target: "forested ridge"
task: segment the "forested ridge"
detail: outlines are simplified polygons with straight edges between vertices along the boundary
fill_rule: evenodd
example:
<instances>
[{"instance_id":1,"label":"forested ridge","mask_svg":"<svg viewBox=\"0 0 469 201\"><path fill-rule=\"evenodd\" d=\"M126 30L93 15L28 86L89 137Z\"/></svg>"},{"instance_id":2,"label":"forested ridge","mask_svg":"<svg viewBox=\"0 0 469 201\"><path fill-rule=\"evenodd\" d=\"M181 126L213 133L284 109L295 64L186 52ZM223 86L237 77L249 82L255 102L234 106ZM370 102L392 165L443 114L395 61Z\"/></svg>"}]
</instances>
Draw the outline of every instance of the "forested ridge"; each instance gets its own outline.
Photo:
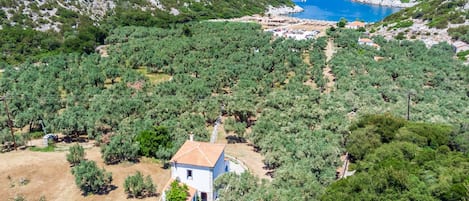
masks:
<instances>
[{"instance_id":1,"label":"forested ridge","mask_svg":"<svg viewBox=\"0 0 469 201\"><path fill-rule=\"evenodd\" d=\"M455 0L451 1L439 0L422 0L416 5L412 7L404 9L385 18L382 23L385 24L400 23L405 22L409 20L416 20L416 19L424 21L429 27L434 28L442 29L446 28L450 25L464 24L468 18L468 9L467 11L468 1L466 0Z\"/></svg>"},{"instance_id":2,"label":"forested ridge","mask_svg":"<svg viewBox=\"0 0 469 201\"><path fill-rule=\"evenodd\" d=\"M85 1L61 1L56 0L50 1L39 1L29 0L23 1L1 0L0 5L0 49L0 63L17 64L24 62L26 57L33 57L40 58L65 52L92 53L98 45L102 45L105 37L116 27L125 26L169 27L171 24L217 18L230 18L248 15L264 13L269 6L293 6L292 2L288 0L250 0L228 1L211 0L191 1L160 0L160 1L141 0L125 1L119 0L105 1L101 0Z\"/></svg>"},{"instance_id":3,"label":"forested ridge","mask_svg":"<svg viewBox=\"0 0 469 201\"><path fill-rule=\"evenodd\" d=\"M352 125L350 134L347 141L346 146L353 160L353 169L357 171L353 176L340 180L329 186L321 200L467 200L469 196L469 177L467 173L469 166L469 159L467 155L467 147L462 147L457 141L459 127L455 130L450 125L410 122L403 119L394 117L389 115L367 115Z\"/></svg>"},{"instance_id":4,"label":"forested ridge","mask_svg":"<svg viewBox=\"0 0 469 201\"><path fill-rule=\"evenodd\" d=\"M428 49L422 42L388 41L378 37L373 39L381 46L380 50L356 44L361 32L340 29L328 31L329 36L315 40L299 41L280 38L273 39L271 34L263 32L259 25L250 23L197 22L174 25L164 28L130 26L113 29L104 41L108 46L108 57L92 54L60 54L29 60L16 66L6 65L0 80L0 93L8 95L6 99L16 128L28 127L32 131L40 129L42 120L48 131L62 133L70 136L85 134L104 143L110 134L134 140L139 133L160 125L167 128L173 145L161 150L157 157L167 160L187 138L188 133L193 132L198 140L209 140L207 126L214 123L221 111L228 119L225 126L232 127L238 136L250 139L265 157L265 166L273 171L273 182L261 181L249 174L238 176L227 174L216 181L216 186L222 189L220 200L312 200L327 199L326 192L334 192L335 185L344 185L349 179L335 183L336 169L340 165L339 156L350 149L349 139L356 133L352 122L367 114L389 113L397 117L406 116L407 97L411 96L411 121L446 124L436 136L452 134L450 139L431 147L436 150L441 145L446 153L467 154L468 138L469 69L453 57L452 48L447 44L439 44ZM329 63L336 78L334 87L330 93L325 92L322 70L326 63L324 49L329 39L336 44L337 52ZM1 115L1 142L11 141L5 116ZM304 54L310 54L312 67L304 62ZM356 171L362 171L360 160L368 155L364 155L357 159ZM406 133L406 139L414 140L416 131ZM310 80L316 83L317 88L305 84ZM154 77L168 77L162 81L156 81ZM24 140L25 136L18 134L18 140ZM374 61L375 55L385 59ZM462 172L460 180L468 180ZM454 182L458 190L460 183ZM373 130L368 135L376 135ZM385 143L393 143L391 138ZM5 115L3 107L0 112Z\"/></svg>"}]
</instances>

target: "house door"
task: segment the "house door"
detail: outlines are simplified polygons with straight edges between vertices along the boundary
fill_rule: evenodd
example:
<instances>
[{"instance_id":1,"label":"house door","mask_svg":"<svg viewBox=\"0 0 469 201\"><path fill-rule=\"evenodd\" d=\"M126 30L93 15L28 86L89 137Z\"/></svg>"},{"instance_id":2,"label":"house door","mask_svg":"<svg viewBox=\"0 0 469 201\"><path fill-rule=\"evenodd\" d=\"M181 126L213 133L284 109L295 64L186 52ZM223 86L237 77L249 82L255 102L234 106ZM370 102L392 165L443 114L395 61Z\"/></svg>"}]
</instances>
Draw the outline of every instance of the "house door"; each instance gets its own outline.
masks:
<instances>
[{"instance_id":1,"label":"house door","mask_svg":"<svg viewBox=\"0 0 469 201\"><path fill-rule=\"evenodd\" d=\"M207 193L203 192L201 194L201 200L203 201L207 201Z\"/></svg>"}]
</instances>

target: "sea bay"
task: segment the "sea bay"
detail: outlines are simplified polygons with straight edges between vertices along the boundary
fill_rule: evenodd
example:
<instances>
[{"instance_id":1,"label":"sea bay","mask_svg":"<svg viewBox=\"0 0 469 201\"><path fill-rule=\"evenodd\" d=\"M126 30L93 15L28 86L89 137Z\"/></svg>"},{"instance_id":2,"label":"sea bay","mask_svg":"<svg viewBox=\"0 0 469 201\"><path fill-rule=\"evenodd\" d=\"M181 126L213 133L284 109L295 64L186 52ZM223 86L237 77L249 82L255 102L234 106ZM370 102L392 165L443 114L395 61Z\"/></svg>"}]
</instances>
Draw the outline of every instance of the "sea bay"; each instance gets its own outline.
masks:
<instances>
[{"instance_id":1,"label":"sea bay","mask_svg":"<svg viewBox=\"0 0 469 201\"><path fill-rule=\"evenodd\" d=\"M383 19L387 16L400 10L402 8L389 7L367 4L360 3L349 0L308 0L304 1L300 0L293 0L293 2L304 9L304 12L296 13L290 15L290 16L299 18L321 20L333 21L337 21L343 17L349 21L360 20L367 22L374 22L379 21Z\"/></svg>"}]
</instances>

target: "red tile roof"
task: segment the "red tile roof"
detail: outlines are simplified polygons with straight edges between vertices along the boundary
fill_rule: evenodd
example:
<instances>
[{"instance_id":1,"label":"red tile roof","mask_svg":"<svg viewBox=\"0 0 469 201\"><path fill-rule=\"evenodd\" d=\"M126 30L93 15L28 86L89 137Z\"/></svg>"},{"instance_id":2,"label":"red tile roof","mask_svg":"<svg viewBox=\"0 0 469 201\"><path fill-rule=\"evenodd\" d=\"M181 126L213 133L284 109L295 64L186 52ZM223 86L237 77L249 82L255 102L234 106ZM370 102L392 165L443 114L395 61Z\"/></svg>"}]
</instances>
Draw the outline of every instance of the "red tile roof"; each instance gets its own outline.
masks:
<instances>
[{"instance_id":1,"label":"red tile roof","mask_svg":"<svg viewBox=\"0 0 469 201\"><path fill-rule=\"evenodd\" d=\"M356 21L349 23L348 26L359 27L365 27L365 23L363 22L357 21Z\"/></svg>"},{"instance_id":2,"label":"red tile roof","mask_svg":"<svg viewBox=\"0 0 469 201\"><path fill-rule=\"evenodd\" d=\"M176 163L193 165L207 167L214 167L217 161L223 152L225 147L225 144L214 144L205 142L201 142L191 141L187 140L181 147L173 157L171 158L170 162L174 162Z\"/></svg>"},{"instance_id":3,"label":"red tile roof","mask_svg":"<svg viewBox=\"0 0 469 201\"><path fill-rule=\"evenodd\" d=\"M359 42L368 43L373 43L373 41L371 39L367 38L361 38L360 37Z\"/></svg>"}]
</instances>

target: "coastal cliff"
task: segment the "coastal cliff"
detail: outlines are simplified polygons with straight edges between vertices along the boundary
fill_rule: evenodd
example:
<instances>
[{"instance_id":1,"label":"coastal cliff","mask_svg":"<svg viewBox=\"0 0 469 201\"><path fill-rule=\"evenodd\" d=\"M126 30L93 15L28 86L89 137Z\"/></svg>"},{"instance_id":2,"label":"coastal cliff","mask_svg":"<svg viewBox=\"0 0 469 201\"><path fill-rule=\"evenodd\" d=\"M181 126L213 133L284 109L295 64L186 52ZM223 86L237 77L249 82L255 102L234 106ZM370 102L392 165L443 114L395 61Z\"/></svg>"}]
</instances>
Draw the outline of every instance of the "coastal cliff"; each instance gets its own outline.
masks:
<instances>
[{"instance_id":1,"label":"coastal cliff","mask_svg":"<svg viewBox=\"0 0 469 201\"><path fill-rule=\"evenodd\" d=\"M354 1L362 3L379 5L383 6L398 7L406 8L407 7L411 7L417 4L418 3L414 0L410 0L410 2L408 3L402 3L401 0L352 0Z\"/></svg>"},{"instance_id":2,"label":"coastal cliff","mask_svg":"<svg viewBox=\"0 0 469 201\"><path fill-rule=\"evenodd\" d=\"M296 13L305 11L304 10L304 9L297 5L296 5L292 7L287 6L277 7L269 6L265 14L270 15L287 15L291 13Z\"/></svg>"}]
</instances>

